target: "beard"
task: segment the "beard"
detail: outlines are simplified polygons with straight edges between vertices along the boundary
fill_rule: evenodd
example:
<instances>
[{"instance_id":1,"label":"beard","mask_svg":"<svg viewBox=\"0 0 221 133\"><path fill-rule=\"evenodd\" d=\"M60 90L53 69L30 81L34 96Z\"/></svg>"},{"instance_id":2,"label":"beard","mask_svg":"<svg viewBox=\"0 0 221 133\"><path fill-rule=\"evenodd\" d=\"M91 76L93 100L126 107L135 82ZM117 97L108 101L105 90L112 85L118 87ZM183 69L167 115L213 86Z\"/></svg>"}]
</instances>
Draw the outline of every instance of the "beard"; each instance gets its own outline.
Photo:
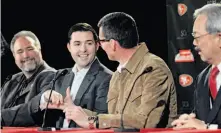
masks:
<instances>
[{"instance_id":1,"label":"beard","mask_svg":"<svg viewBox=\"0 0 221 133\"><path fill-rule=\"evenodd\" d=\"M35 59L28 59L30 60L26 60L25 63L24 61L21 68L23 72L24 71L30 73L34 72L37 68L39 64Z\"/></svg>"}]
</instances>

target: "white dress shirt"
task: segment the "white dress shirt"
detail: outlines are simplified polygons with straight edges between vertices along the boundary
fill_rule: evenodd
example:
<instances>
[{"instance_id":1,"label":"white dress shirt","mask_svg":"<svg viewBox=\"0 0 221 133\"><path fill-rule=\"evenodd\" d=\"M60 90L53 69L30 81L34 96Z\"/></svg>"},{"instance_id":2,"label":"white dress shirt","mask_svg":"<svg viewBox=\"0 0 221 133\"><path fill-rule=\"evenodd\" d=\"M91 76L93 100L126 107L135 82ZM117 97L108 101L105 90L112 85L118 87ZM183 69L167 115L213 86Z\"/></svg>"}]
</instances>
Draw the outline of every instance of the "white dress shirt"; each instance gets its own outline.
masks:
<instances>
[{"instance_id":1,"label":"white dress shirt","mask_svg":"<svg viewBox=\"0 0 221 133\"><path fill-rule=\"evenodd\" d=\"M72 69L73 74L74 72L74 77L71 88L70 87L71 91L71 93L70 91L72 98L73 102L74 101L77 93L83 80L85 76L89 70L91 66L92 63L95 61L96 57L95 58L91 63L91 64L84 68L83 68L80 70L78 70L76 65L76 63ZM69 124L70 123L66 120L68 119L64 119L63 126L63 128L68 128ZM44 100L44 94L46 93L43 93L42 97L41 95L40 103L42 104L46 102L45 98Z\"/></svg>"},{"instance_id":2,"label":"white dress shirt","mask_svg":"<svg viewBox=\"0 0 221 133\"><path fill-rule=\"evenodd\" d=\"M219 70L219 72L216 78L217 88L217 90L218 92L221 86L221 61L218 66L217 64L217 66Z\"/></svg>"},{"instance_id":3,"label":"white dress shirt","mask_svg":"<svg viewBox=\"0 0 221 133\"><path fill-rule=\"evenodd\" d=\"M72 70L72 71L74 74L75 75L73 80L71 88L71 93L70 91L72 98L73 102L74 101L77 93L80 87L80 84L81 86L83 80L85 76L89 70L91 66L91 65L93 62L88 66L86 67L81 69L81 70L78 71L77 66L75 65ZM63 128L68 128L69 123L67 119L64 119Z\"/></svg>"}]
</instances>

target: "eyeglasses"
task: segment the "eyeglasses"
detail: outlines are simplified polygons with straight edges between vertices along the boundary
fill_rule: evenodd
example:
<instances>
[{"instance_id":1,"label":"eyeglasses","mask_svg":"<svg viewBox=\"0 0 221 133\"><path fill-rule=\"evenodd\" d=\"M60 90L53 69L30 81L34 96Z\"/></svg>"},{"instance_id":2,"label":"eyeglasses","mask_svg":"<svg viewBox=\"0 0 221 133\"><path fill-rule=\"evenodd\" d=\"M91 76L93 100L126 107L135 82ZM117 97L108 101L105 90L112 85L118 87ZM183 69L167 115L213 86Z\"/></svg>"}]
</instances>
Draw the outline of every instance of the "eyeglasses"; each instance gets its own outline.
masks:
<instances>
[{"instance_id":1,"label":"eyeglasses","mask_svg":"<svg viewBox=\"0 0 221 133\"><path fill-rule=\"evenodd\" d=\"M194 32L193 34L192 32L193 39L197 42L195 43L199 43L199 39L205 36L210 35L211 35L211 33L207 33L196 37Z\"/></svg>"},{"instance_id":2,"label":"eyeglasses","mask_svg":"<svg viewBox=\"0 0 221 133\"><path fill-rule=\"evenodd\" d=\"M109 39L99 39L99 41L100 43L105 42L107 42L111 40Z\"/></svg>"},{"instance_id":3,"label":"eyeglasses","mask_svg":"<svg viewBox=\"0 0 221 133\"><path fill-rule=\"evenodd\" d=\"M193 34L192 32L192 35L194 39L198 39L204 36L211 34L212 33L207 33L196 37L194 32Z\"/></svg>"}]
</instances>

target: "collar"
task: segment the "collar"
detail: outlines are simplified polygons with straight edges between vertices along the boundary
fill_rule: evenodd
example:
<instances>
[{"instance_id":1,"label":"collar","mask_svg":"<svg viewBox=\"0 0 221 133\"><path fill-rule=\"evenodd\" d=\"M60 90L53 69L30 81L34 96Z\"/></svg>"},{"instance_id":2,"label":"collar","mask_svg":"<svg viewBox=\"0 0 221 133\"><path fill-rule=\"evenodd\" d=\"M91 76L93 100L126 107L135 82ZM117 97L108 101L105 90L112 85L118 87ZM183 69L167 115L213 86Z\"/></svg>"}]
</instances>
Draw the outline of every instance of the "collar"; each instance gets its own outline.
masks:
<instances>
[{"instance_id":1,"label":"collar","mask_svg":"<svg viewBox=\"0 0 221 133\"><path fill-rule=\"evenodd\" d=\"M137 50L135 52L125 65L125 69L127 69L130 73L134 73L135 69L136 69L140 62L143 58L142 58L145 54L149 52L149 51L145 43L143 42L139 44Z\"/></svg>"},{"instance_id":2,"label":"collar","mask_svg":"<svg viewBox=\"0 0 221 133\"><path fill-rule=\"evenodd\" d=\"M219 70L220 73L221 71L221 61L217 66L217 67ZM213 64L212 68L215 67Z\"/></svg>"},{"instance_id":3,"label":"collar","mask_svg":"<svg viewBox=\"0 0 221 133\"><path fill-rule=\"evenodd\" d=\"M120 74L122 70L124 68L125 68L126 65L128 61L122 65L119 65L117 68L117 70Z\"/></svg>"},{"instance_id":4,"label":"collar","mask_svg":"<svg viewBox=\"0 0 221 133\"><path fill-rule=\"evenodd\" d=\"M78 73L87 73L93 63L96 59L96 56L93 61L88 65L80 70L77 69L77 66L76 63L72 69L72 72L76 75Z\"/></svg>"}]
</instances>

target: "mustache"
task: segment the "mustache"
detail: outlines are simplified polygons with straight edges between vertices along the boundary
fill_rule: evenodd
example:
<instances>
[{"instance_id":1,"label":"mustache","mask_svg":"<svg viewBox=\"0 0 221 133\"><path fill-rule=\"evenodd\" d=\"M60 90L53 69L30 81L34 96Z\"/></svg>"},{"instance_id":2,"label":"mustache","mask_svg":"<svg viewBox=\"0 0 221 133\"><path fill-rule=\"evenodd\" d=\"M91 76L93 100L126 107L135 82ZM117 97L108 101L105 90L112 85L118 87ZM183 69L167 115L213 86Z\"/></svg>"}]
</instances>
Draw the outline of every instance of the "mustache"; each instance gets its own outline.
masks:
<instances>
[{"instance_id":1,"label":"mustache","mask_svg":"<svg viewBox=\"0 0 221 133\"><path fill-rule=\"evenodd\" d=\"M200 48L196 47L193 49L198 52L202 51L201 50Z\"/></svg>"},{"instance_id":2,"label":"mustache","mask_svg":"<svg viewBox=\"0 0 221 133\"><path fill-rule=\"evenodd\" d=\"M23 63L27 61L31 61L35 59L28 57L20 61Z\"/></svg>"}]
</instances>

